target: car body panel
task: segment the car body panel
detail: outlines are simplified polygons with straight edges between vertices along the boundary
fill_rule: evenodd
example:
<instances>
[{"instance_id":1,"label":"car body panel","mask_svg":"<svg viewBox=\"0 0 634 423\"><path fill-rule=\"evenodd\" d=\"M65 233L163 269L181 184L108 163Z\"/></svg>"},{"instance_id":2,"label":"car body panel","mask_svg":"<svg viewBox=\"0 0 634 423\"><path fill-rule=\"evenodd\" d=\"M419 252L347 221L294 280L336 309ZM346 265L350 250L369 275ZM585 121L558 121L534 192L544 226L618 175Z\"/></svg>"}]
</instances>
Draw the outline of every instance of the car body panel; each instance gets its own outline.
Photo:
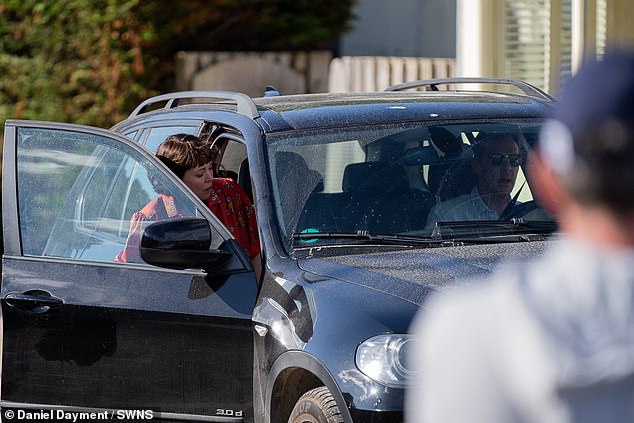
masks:
<instances>
[{"instance_id":1,"label":"car body panel","mask_svg":"<svg viewBox=\"0 0 634 423\"><path fill-rule=\"evenodd\" d=\"M379 95L367 96L362 93L342 95L331 94L308 96L294 96L274 97L258 100L256 104L262 107L261 115L270 128L269 132L278 132L302 129L338 127L343 125L350 126L395 122L408 122L426 120L438 121L442 120L475 119L533 118L538 114L548 110L548 106L543 102L522 96L502 94L476 95L472 94L435 92L422 95L414 93L383 93Z\"/></svg>"},{"instance_id":2,"label":"car body panel","mask_svg":"<svg viewBox=\"0 0 634 423\"><path fill-rule=\"evenodd\" d=\"M241 415L251 416L252 375L242 364L253 360L253 332L251 316L258 288L252 273L248 268L231 272L178 271L120 263L99 263L91 261L24 255L18 229L4 228L10 240L3 258L2 304L4 329L3 362L13 364L2 371L2 401L25 408L39 407L47 405L76 407L82 409L141 409L184 416L205 415L212 419L218 416L217 410L233 410ZM11 121L5 138L4 167L5 179L3 206L10 216L17 203L16 185L7 186L16 176L16 135L22 127L57 130L90 133L125 144L132 154L144 155L137 145L111 132L67 125ZM209 222L218 225L216 219L207 212ZM55 299L55 303L41 303L42 299ZM13 221L5 218L5 225ZM226 232L223 226L218 233Z\"/></svg>"},{"instance_id":3,"label":"car body panel","mask_svg":"<svg viewBox=\"0 0 634 423\"><path fill-rule=\"evenodd\" d=\"M1 301L5 323L1 406L35 407L35 403L56 407L153 409L159 418L226 422L286 423L294 404L303 393L322 384L330 390L345 422L400 422L403 417L404 386L387 386L372 379L356 366L357 349L363 342L378 335L404 335L429 296L470 278L486 276L503 260L524 260L539 254L550 241L544 236L517 236L476 242L428 239L424 242L363 239L374 235L363 229L339 239L292 238L306 227L284 227L280 204L290 203L278 187L273 146L282 145L298 152L303 143L337 143L337 137L371 128L380 137L359 145L363 155L342 164L383 160L403 164L407 151L432 147L429 137L411 140L409 136L429 133L427 126L474 124L461 135L463 141L473 141L475 129L507 124L536 123L549 110L549 102L523 95L486 92L440 92L344 93L252 98L257 113L246 116L230 103L173 105L134 115L114 126L111 131L60 124L9 122L5 131L3 193L5 249ZM29 256L22 251L15 157L16 129L24 125L92 132L117 141L150 162L189 198L192 194L151 155L163 136L170 131L202 134L216 125L245 148L255 201L264 271L260 281L256 281L247 258L231 245L231 236L197 198L190 199L214 230L215 247L234 252L227 271L173 270L136 265ZM15 307L16 294L64 300L61 304L39 303L34 307ZM422 179L415 192L424 191L426 173L408 162L410 179ZM340 189L331 185L320 194L323 198L339 196ZM391 135L413 129L400 141ZM352 212L351 204L343 205L344 212ZM411 234L422 239L423 229ZM306 182L298 179L296 189Z\"/></svg>"},{"instance_id":4,"label":"car body panel","mask_svg":"<svg viewBox=\"0 0 634 423\"><path fill-rule=\"evenodd\" d=\"M542 253L550 241L536 241L532 242L504 243L480 245L469 245L381 252L377 249L373 252L299 260L298 264L301 269L328 277L343 280L376 290L422 305L429 293L450 288L458 282L486 276L502 261L509 262L529 259ZM350 272L352 266L356 271Z\"/></svg>"}]
</instances>

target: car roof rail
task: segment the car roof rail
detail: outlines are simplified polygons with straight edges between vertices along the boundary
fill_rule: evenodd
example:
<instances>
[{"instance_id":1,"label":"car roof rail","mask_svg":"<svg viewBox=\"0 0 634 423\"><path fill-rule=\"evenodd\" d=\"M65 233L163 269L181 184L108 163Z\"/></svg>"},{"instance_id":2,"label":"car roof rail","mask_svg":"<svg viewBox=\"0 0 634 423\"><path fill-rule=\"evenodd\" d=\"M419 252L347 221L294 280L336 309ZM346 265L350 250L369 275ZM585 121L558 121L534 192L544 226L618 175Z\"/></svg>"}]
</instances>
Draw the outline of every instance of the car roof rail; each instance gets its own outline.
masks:
<instances>
[{"instance_id":1,"label":"car roof rail","mask_svg":"<svg viewBox=\"0 0 634 423\"><path fill-rule=\"evenodd\" d=\"M216 103L225 104L227 100L236 103L237 113L253 119L260 116L256 106L252 99L247 95L242 93L227 91L184 91L180 92L176 92L155 96L145 100L134 109L128 118L134 117L146 112L147 108L154 104L166 102L162 109L169 109L177 107L182 100L211 99L220 100ZM211 102L203 102L200 104L208 104Z\"/></svg>"},{"instance_id":2,"label":"car roof rail","mask_svg":"<svg viewBox=\"0 0 634 423\"><path fill-rule=\"evenodd\" d=\"M499 78L487 78L465 77L457 77L453 78L442 78L427 80L420 80L394 85L385 89L385 91L403 91L411 88L426 87L426 91L438 91L438 85L455 84L490 84L511 85L521 90L524 94L550 101L554 101L554 98L542 90L535 86L526 82L518 80Z\"/></svg>"}]
</instances>

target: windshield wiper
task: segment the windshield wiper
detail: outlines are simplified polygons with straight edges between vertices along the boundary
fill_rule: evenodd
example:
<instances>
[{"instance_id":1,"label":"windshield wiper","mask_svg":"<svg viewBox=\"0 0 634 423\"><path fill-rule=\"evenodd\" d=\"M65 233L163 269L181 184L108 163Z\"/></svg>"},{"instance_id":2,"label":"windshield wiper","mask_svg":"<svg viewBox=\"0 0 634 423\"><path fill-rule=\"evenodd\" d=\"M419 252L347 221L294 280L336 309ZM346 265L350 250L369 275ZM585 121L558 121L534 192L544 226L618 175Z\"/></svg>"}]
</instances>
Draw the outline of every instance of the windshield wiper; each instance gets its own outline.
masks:
<instances>
[{"instance_id":1,"label":"windshield wiper","mask_svg":"<svg viewBox=\"0 0 634 423\"><path fill-rule=\"evenodd\" d=\"M437 225L432 236L408 236L393 234L376 234L365 231L359 231L355 233L337 232L293 233L292 239L303 243L297 247L311 247L313 243L320 239L347 239L367 241L373 243L390 245L439 247L478 244L525 242L544 240L544 236L556 231L551 224L547 230L541 231L532 230L525 232L518 231L512 232L499 232L479 233L475 234L472 232L474 227L482 228L477 222L440 222L442 227L448 228L454 226L461 228L471 228L471 232L451 233L441 234ZM508 227L509 222L492 221L489 223L505 223ZM520 228L524 223L516 225Z\"/></svg>"},{"instance_id":2,"label":"windshield wiper","mask_svg":"<svg viewBox=\"0 0 634 423\"><path fill-rule=\"evenodd\" d=\"M364 240L381 243L392 244L419 245L424 244L424 245L435 244L438 242L428 237L415 237L392 234L376 234L361 230L356 232L310 232L294 233L292 236L293 240L303 241L305 246L309 246L310 242L320 239L347 239Z\"/></svg>"},{"instance_id":3,"label":"windshield wiper","mask_svg":"<svg viewBox=\"0 0 634 423\"><path fill-rule=\"evenodd\" d=\"M516 218L506 221L494 220L437 222L430 235L421 235L377 234L362 230L355 232L308 232L294 233L291 238L295 241L300 241L302 246L309 247L311 243L320 239L359 240L392 245L420 245L435 246L456 243L480 243L530 241L536 238L526 235L539 235L538 239L542 239L544 235L549 235L557 230L557 222L545 221L525 221L521 219Z\"/></svg>"},{"instance_id":4,"label":"windshield wiper","mask_svg":"<svg viewBox=\"0 0 634 423\"><path fill-rule=\"evenodd\" d=\"M469 221L459 221L437 222L430 237L435 240L459 237L484 237L504 235L529 234L551 234L557 230L557 223L553 221L526 221L520 218L514 218L510 220L491 220Z\"/></svg>"}]
</instances>

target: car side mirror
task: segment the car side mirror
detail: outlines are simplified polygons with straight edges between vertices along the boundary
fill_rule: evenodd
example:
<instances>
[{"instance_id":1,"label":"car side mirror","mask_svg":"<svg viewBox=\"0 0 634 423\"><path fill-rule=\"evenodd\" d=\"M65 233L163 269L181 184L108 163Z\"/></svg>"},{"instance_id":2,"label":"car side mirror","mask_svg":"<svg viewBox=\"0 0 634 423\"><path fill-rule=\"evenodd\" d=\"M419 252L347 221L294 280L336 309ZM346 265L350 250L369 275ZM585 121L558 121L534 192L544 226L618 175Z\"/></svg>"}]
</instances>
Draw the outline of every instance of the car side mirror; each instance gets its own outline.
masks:
<instances>
[{"instance_id":1,"label":"car side mirror","mask_svg":"<svg viewBox=\"0 0 634 423\"><path fill-rule=\"evenodd\" d=\"M146 227L143 232L140 248L140 256L146 263L160 267L180 270L189 268L210 269L216 268L227 260L233 254L228 251L210 249L212 238L211 228L205 219L192 217L185 217L154 222Z\"/></svg>"}]
</instances>

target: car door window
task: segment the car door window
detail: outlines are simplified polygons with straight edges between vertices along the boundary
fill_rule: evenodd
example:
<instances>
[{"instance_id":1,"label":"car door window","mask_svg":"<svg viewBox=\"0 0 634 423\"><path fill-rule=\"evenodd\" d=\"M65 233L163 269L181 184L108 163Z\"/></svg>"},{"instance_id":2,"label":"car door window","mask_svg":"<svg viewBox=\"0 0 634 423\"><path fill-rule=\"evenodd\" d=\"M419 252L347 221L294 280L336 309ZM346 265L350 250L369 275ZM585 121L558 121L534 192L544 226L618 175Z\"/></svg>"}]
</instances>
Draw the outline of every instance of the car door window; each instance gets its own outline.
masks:
<instances>
[{"instance_id":1,"label":"car door window","mask_svg":"<svg viewBox=\"0 0 634 423\"><path fill-rule=\"evenodd\" d=\"M200 124L187 126L183 125L173 126L152 127L145 142L146 148L154 153L162 142L171 135L178 134L184 134L197 135L200 128Z\"/></svg>"},{"instance_id":2,"label":"car door window","mask_svg":"<svg viewBox=\"0 0 634 423\"><path fill-rule=\"evenodd\" d=\"M131 139L136 139L138 132L137 130L133 130L135 131L128 132L124 134L127 137Z\"/></svg>"},{"instance_id":3,"label":"car door window","mask_svg":"<svg viewBox=\"0 0 634 423\"><path fill-rule=\"evenodd\" d=\"M33 256L48 256L88 261L111 262L125 248L129 233L131 217L158 198L169 199L176 205L178 216L196 216L196 206L184 193L180 187L149 159L129 146L111 139L91 134L58 130L41 130L29 128L20 128L18 134L18 189L20 230L23 254ZM166 215L159 214L154 220L177 216L174 212Z\"/></svg>"}]
</instances>

